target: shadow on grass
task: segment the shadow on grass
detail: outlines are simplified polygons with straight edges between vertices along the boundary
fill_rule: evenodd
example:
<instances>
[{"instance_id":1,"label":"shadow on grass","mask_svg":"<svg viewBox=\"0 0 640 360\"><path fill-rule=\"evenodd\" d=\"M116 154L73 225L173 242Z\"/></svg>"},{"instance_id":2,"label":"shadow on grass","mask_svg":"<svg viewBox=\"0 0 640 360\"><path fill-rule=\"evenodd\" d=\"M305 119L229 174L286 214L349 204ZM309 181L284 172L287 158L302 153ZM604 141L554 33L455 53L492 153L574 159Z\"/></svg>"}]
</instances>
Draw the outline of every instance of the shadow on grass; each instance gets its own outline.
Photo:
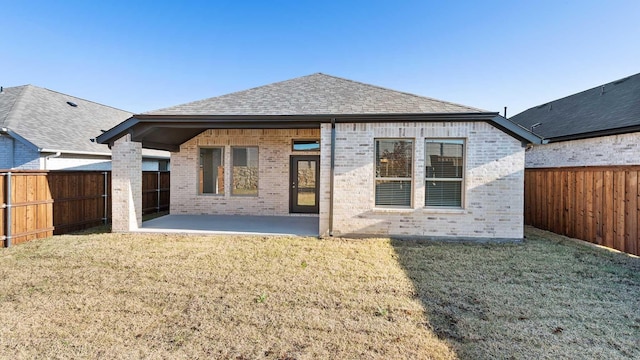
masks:
<instances>
[{"instance_id":1,"label":"shadow on grass","mask_svg":"<svg viewBox=\"0 0 640 360\"><path fill-rule=\"evenodd\" d=\"M451 243L443 243L415 240L392 239L391 243L398 257L398 261L414 285L416 295L422 303L430 329L442 340L446 341L456 352L460 358L470 358L459 345L474 340L475 335L466 334L459 326L461 318L461 311L476 311L481 317L483 310L480 305L461 288L459 282L464 277L459 274L461 266L468 264L468 259L458 257L454 259L446 252L445 247L454 252L456 248L463 251L471 247L482 247L487 245L475 245Z\"/></svg>"},{"instance_id":2,"label":"shadow on grass","mask_svg":"<svg viewBox=\"0 0 640 360\"><path fill-rule=\"evenodd\" d=\"M483 244L444 243L409 240L391 240L400 265L413 283L432 331L442 340L447 341L461 359L508 358L635 358L640 355L640 314L637 310L640 306L640 259L583 246L546 232L541 235L533 229L523 243Z\"/></svg>"},{"instance_id":3,"label":"shadow on grass","mask_svg":"<svg viewBox=\"0 0 640 360\"><path fill-rule=\"evenodd\" d=\"M111 233L111 224L110 223L102 225L72 232L66 235L85 235L98 234ZM167 215L170 213L166 211L144 215L143 214L142 220L143 222Z\"/></svg>"}]
</instances>

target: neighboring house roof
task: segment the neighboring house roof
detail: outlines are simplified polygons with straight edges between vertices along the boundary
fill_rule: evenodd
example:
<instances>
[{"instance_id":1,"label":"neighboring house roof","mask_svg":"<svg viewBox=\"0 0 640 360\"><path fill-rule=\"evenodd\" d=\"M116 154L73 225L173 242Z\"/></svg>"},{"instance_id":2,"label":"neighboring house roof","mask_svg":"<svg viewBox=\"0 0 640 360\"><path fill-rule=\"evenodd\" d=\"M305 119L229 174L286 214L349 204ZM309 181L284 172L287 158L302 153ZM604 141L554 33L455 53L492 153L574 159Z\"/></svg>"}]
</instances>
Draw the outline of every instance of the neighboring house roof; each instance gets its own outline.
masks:
<instances>
[{"instance_id":1,"label":"neighboring house roof","mask_svg":"<svg viewBox=\"0 0 640 360\"><path fill-rule=\"evenodd\" d=\"M116 125L129 118L132 114L128 112L69 95L31 85L24 85L15 87L5 87L0 94L0 130L31 145L41 152L62 152L69 153L110 155L110 150L107 146L91 140L99 133ZM155 152L151 156L167 158L167 154Z\"/></svg>"},{"instance_id":2,"label":"neighboring house roof","mask_svg":"<svg viewBox=\"0 0 640 360\"><path fill-rule=\"evenodd\" d=\"M144 147L178 151L179 145L207 129L218 128L318 128L321 123L338 122L421 121L486 121L517 138L529 142L539 142L540 139L521 127L499 116L494 112L487 112L476 108L383 88L333 76L318 73L242 91L136 115L98 137L98 142L111 144L126 133L131 133L133 141L141 141Z\"/></svg>"},{"instance_id":3,"label":"neighboring house roof","mask_svg":"<svg viewBox=\"0 0 640 360\"><path fill-rule=\"evenodd\" d=\"M153 111L146 113L156 115L306 115L339 114L456 113L485 112L484 110L362 83L320 73L309 75L246 90Z\"/></svg>"},{"instance_id":4,"label":"neighboring house roof","mask_svg":"<svg viewBox=\"0 0 640 360\"><path fill-rule=\"evenodd\" d=\"M602 85L547 103L531 108L508 119L528 129L533 128L533 132L541 136L551 142L578 139L640 131L640 73Z\"/></svg>"}]
</instances>

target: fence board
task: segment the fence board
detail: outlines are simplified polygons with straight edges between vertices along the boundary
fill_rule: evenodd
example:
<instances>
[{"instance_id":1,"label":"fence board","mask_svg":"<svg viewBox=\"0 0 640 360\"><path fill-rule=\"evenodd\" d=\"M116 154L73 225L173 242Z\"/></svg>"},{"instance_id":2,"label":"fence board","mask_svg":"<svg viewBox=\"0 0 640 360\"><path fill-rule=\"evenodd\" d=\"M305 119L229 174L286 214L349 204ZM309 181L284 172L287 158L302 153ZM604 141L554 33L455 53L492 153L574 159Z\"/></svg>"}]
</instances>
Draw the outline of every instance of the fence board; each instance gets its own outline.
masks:
<instances>
[{"instance_id":1,"label":"fence board","mask_svg":"<svg viewBox=\"0 0 640 360\"><path fill-rule=\"evenodd\" d=\"M585 238L595 239L595 228L594 205L594 172L587 170L584 184L586 196L585 201L585 233Z\"/></svg>"},{"instance_id":2,"label":"fence board","mask_svg":"<svg viewBox=\"0 0 640 360\"><path fill-rule=\"evenodd\" d=\"M9 195L5 192L6 175L0 173L0 205L5 204L8 196L11 196L12 204L11 212L12 244L18 244L35 239L79 230L99 225L111 219L111 172L82 171L12 171L12 188ZM148 205L143 214L152 213L169 209L170 191L170 172L143 172L143 186L141 190L144 200ZM0 237L5 235L7 211L0 206Z\"/></svg>"},{"instance_id":3,"label":"fence board","mask_svg":"<svg viewBox=\"0 0 640 360\"><path fill-rule=\"evenodd\" d=\"M594 218L595 226L595 243L601 245L603 244L603 196L602 198L603 190L603 173L598 171L594 173L594 212L595 220Z\"/></svg>"},{"instance_id":4,"label":"fence board","mask_svg":"<svg viewBox=\"0 0 640 360\"><path fill-rule=\"evenodd\" d=\"M525 223L564 235L577 238L640 256L640 166L625 166L623 167L590 167L527 169L525 173Z\"/></svg>"},{"instance_id":5,"label":"fence board","mask_svg":"<svg viewBox=\"0 0 640 360\"><path fill-rule=\"evenodd\" d=\"M624 192L625 184L625 173L622 171L614 173L614 217L615 221L614 238L614 248L625 252L624 231L625 233L624 224L624 209L625 197L624 199L625 191Z\"/></svg>"},{"instance_id":6,"label":"fence board","mask_svg":"<svg viewBox=\"0 0 640 360\"><path fill-rule=\"evenodd\" d=\"M638 253L638 242L634 240L638 240L638 216L633 215L640 215L636 211L637 207L638 183L638 171L631 170L625 173L625 191L626 189L625 197L626 201L625 208L625 251L631 253Z\"/></svg>"},{"instance_id":7,"label":"fence board","mask_svg":"<svg viewBox=\"0 0 640 360\"><path fill-rule=\"evenodd\" d=\"M613 184L613 171L608 170L604 172L604 189L603 187L605 203L604 206L605 219L603 224L604 228L605 238L604 246L613 248L614 244L614 231L613 233L614 225L614 221Z\"/></svg>"},{"instance_id":8,"label":"fence board","mask_svg":"<svg viewBox=\"0 0 640 360\"><path fill-rule=\"evenodd\" d=\"M576 189L576 174L572 172L568 172L568 190L569 192L567 202L568 200L569 216L568 231L567 236L575 237L576 232L575 231L575 226L577 219L577 213L574 211L576 207L575 208L576 202L575 203L576 195L575 197Z\"/></svg>"}]
</instances>

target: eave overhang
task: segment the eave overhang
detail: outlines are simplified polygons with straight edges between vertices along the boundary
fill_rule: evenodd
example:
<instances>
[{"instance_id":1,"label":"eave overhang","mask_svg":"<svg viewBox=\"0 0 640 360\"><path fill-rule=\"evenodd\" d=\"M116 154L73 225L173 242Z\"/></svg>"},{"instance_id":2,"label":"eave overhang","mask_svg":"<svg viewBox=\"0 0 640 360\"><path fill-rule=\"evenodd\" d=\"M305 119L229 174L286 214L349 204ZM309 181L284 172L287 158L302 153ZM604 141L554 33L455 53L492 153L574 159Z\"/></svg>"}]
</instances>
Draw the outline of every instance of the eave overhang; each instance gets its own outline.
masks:
<instances>
[{"instance_id":1,"label":"eave overhang","mask_svg":"<svg viewBox=\"0 0 640 360\"><path fill-rule=\"evenodd\" d=\"M618 135L630 133L640 132L640 125L634 125L632 126L623 127L617 128L605 129L601 130L567 135L555 136L544 139L549 143L577 140L599 137L605 136Z\"/></svg>"},{"instance_id":2,"label":"eave overhang","mask_svg":"<svg viewBox=\"0 0 640 360\"><path fill-rule=\"evenodd\" d=\"M210 129L299 129L320 128L321 124L334 122L339 123L411 122L465 122L482 121L490 123L497 128L524 142L531 143L540 143L540 138L523 128L493 112L477 113L437 113L415 114L339 114L303 115L149 115L143 114L134 116L97 137L97 143L113 145L114 141L127 134L131 135L132 141L140 142L146 148L178 152L180 145L204 131Z\"/></svg>"},{"instance_id":3,"label":"eave overhang","mask_svg":"<svg viewBox=\"0 0 640 360\"><path fill-rule=\"evenodd\" d=\"M0 128L0 134L6 135L12 138L17 140L24 145L33 150L40 152L41 149L31 142L10 129L3 127L4 128Z\"/></svg>"}]
</instances>

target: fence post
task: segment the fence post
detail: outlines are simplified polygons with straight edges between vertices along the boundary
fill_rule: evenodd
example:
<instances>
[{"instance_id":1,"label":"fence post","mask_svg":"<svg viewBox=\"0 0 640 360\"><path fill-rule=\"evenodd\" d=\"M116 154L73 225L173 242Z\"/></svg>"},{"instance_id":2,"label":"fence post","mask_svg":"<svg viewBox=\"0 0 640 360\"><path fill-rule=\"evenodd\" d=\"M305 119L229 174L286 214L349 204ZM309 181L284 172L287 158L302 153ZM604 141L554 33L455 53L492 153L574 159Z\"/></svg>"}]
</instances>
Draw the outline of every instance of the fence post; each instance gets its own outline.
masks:
<instances>
[{"instance_id":1,"label":"fence post","mask_svg":"<svg viewBox=\"0 0 640 360\"><path fill-rule=\"evenodd\" d=\"M6 229L5 242L5 247L11 247L12 231L12 199L11 201L12 193L12 182L11 177L12 173L7 171L6 176L6 188L5 195L6 199L4 207L5 207L5 224Z\"/></svg>"},{"instance_id":2,"label":"fence post","mask_svg":"<svg viewBox=\"0 0 640 360\"><path fill-rule=\"evenodd\" d=\"M161 182L160 177L161 179L161 174L159 170L157 173L157 194L156 213L159 213L160 211L160 203L161 191L160 186Z\"/></svg>"},{"instance_id":3,"label":"fence post","mask_svg":"<svg viewBox=\"0 0 640 360\"><path fill-rule=\"evenodd\" d=\"M103 219L103 224L107 224L108 216L108 176L108 172L103 172L104 182L104 188L102 196L103 197L104 207L103 212L103 216L102 221Z\"/></svg>"}]
</instances>

